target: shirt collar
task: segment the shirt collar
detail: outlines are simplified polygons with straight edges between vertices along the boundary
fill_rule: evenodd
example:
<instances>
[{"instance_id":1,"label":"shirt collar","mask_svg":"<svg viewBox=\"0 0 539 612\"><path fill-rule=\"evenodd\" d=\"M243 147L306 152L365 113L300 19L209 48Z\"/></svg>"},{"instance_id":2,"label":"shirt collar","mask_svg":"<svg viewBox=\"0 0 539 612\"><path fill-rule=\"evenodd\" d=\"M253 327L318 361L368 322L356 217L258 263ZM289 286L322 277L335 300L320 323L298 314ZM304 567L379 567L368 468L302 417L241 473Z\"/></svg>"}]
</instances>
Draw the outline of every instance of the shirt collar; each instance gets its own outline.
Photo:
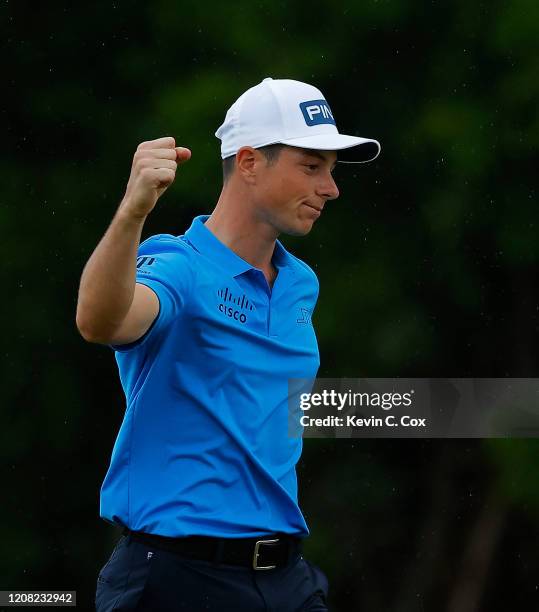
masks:
<instances>
[{"instance_id":1,"label":"shirt collar","mask_svg":"<svg viewBox=\"0 0 539 612\"><path fill-rule=\"evenodd\" d=\"M243 259L223 243L205 226L205 222L211 215L200 215L195 217L189 229L185 232L185 236L196 249L198 251L209 257L211 260L216 261L230 272L232 276L237 276L251 269L257 269ZM292 257L277 239L272 260L275 266L280 270L283 268L292 267Z\"/></svg>"}]
</instances>

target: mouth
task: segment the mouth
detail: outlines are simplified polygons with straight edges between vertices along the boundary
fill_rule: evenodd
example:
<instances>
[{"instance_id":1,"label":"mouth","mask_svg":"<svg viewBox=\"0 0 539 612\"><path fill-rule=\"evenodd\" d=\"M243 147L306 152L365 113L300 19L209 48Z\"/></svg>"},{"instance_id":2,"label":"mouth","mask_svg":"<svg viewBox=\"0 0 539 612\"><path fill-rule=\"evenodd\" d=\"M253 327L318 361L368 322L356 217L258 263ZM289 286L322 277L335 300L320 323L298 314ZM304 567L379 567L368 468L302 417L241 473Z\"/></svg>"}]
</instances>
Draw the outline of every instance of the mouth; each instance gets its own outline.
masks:
<instances>
[{"instance_id":1,"label":"mouth","mask_svg":"<svg viewBox=\"0 0 539 612\"><path fill-rule=\"evenodd\" d=\"M322 212L323 208L323 206L321 207L317 207L312 204L308 202L304 202L303 204L312 209L316 211L320 214Z\"/></svg>"}]
</instances>

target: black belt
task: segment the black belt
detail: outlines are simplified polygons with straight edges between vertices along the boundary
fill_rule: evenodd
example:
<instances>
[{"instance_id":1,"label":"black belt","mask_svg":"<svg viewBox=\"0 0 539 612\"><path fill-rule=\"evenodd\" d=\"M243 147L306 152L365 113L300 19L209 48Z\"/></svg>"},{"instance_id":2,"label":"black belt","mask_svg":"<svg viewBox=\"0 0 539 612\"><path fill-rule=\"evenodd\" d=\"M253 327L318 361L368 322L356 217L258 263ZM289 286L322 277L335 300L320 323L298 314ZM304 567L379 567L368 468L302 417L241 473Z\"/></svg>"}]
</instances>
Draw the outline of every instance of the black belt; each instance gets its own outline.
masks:
<instances>
[{"instance_id":1,"label":"black belt","mask_svg":"<svg viewBox=\"0 0 539 612\"><path fill-rule=\"evenodd\" d=\"M293 558L301 553L302 539L288 534L278 534L253 538L244 538L234 539L203 536L192 536L177 538L163 536L136 531L132 531L124 527L123 534L136 541L161 549L180 554L196 559L248 567L258 570L267 570L286 565Z\"/></svg>"}]
</instances>

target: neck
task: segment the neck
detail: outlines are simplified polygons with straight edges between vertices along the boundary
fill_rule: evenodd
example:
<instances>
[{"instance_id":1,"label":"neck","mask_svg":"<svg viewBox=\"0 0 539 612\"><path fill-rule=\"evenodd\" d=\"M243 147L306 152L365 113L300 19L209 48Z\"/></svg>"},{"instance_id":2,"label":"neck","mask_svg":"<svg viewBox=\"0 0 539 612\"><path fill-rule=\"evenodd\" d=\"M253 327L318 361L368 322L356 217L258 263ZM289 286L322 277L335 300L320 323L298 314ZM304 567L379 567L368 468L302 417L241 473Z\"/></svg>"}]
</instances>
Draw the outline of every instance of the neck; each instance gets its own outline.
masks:
<instances>
[{"instance_id":1,"label":"neck","mask_svg":"<svg viewBox=\"0 0 539 612\"><path fill-rule=\"evenodd\" d=\"M215 208L205 225L218 239L251 265L264 271L273 271L273 266L271 261L278 235L273 227L256 216L254 212L254 207L249 205L247 198L237 193L233 194L224 187Z\"/></svg>"}]
</instances>

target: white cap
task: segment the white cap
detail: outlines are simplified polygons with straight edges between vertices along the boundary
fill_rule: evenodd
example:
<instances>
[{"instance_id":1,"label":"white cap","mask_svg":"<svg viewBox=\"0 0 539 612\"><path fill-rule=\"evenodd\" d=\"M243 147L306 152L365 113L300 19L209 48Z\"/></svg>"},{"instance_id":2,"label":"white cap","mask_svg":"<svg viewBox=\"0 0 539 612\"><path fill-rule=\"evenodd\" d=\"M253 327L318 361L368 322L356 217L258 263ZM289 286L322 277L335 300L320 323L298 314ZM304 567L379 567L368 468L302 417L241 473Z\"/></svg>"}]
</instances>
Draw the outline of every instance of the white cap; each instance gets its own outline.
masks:
<instances>
[{"instance_id":1,"label":"white cap","mask_svg":"<svg viewBox=\"0 0 539 612\"><path fill-rule=\"evenodd\" d=\"M273 79L268 77L258 84L245 91L228 110L223 124L219 127L215 134L221 141L221 155L222 159L235 155L240 148L247 145L256 148L277 143L309 149L326 150L350 149L339 162L346 163L362 163L374 160L379 155L381 147L378 141L372 139L340 134L329 106L321 92L313 86L299 81L287 79Z\"/></svg>"}]
</instances>

